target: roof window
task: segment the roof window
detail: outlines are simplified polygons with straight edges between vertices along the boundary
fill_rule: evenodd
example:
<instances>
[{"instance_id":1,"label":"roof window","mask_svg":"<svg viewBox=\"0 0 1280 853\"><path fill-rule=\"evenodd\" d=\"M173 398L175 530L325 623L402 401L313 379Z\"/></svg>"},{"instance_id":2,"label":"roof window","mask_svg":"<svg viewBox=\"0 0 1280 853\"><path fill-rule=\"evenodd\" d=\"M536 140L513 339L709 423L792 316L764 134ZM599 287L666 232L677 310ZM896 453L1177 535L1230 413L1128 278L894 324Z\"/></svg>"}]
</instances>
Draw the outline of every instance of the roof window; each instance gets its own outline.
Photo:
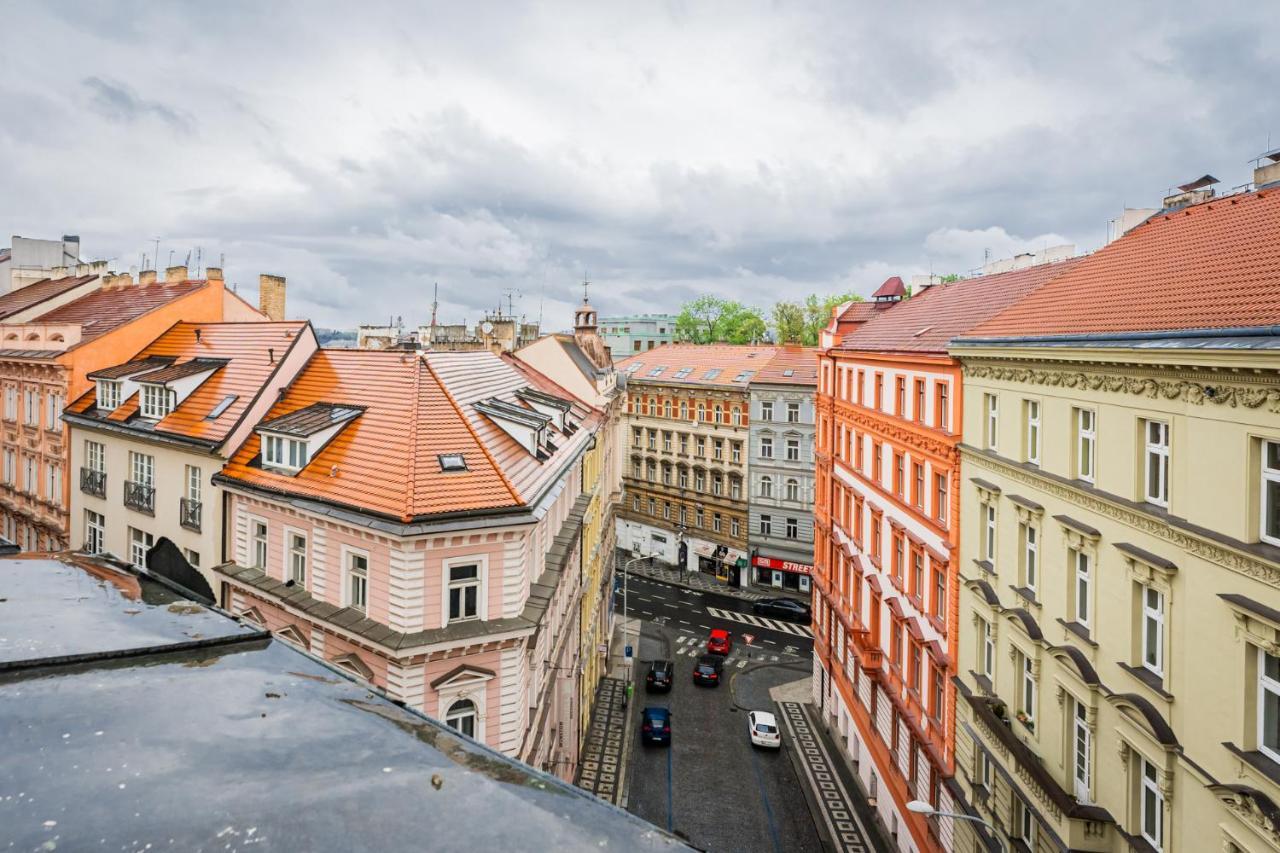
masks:
<instances>
[{"instance_id":1,"label":"roof window","mask_svg":"<svg viewBox=\"0 0 1280 853\"><path fill-rule=\"evenodd\" d=\"M782 372L784 377L793 377L795 372L793 369L786 369Z\"/></svg>"},{"instance_id":2,"label":"roof window","mask_svg":"<svg viewBox=\"0 0 1280 853\"><path fill-rule=\"evenodd\" d=\"M674 379L682 379L690 375L693 369L692 367L681 367L674 375Z\"/></svg>"},{"instance_id":3,"label":"roof window","mask_svg":"<svg viewBox=\"0 0 1280 853\"><path fill-rule=\"evenodd\" d=\"M455 472L468 470L463 453L447 453L438 455L439 466L443 472Z\"/></svg>"},{"instance_id":4,"label":"roof window","mask_svg":"<svg viewBox=\"0 0 1280 853\"><path fill-rule=\"evenodd\" d=\"M736 382L741 382L746 381L753 375L754 371L745 370L738 373L734 380Z\"/></svg>"},{"instance_id":5,"label":"roof window","mask_svg":"<svg viewBox=\"0 0 1280 853\"><path fill-rule=\"evenodd\" d=\"M658 377L668 367L663 365L659 365L651 369L647 375L650 377Z\"/></svg>"},{"instance_id":6,"label":"roof window","mask_svg":"<svg viewBox=\"0 0 1280 853\"><path fill-rule=\"evenodd\" d=\"M224 414L229 407L238 399L238 395L229 395L224 397L206 417L206 420L214 420Z\"/></svg>"},{"instance_id":7,"label":"roof window","mask_svg":"<svg viewBox=\"0 0 1280 853\"><path fill-rule=\"evenodd\" d=\"M703 377L704 380L714 380L721 374L722 370L719 368L712 368L705 373Z\"/></svg>"},{"instance_id":8,"label":"roof window","mask_svg":"<svg viewBox=\"0 0 1280 853\"><path fill-rule=\"evenodd\" d=\"M119 406L121 401L121 382L117 381L98 379L97 383L96 398L98 408L104 410L113 410Z\"/></svg>"},{"instance_id":9,"label":"roof window","mask_svg":"<svg viewBox=\"0 0 1280 853\"><path fill-rule=\"evenodd\" d=\"M293 472L299 471L307 465L309 448L307 441L275 435L264 435L263 440L263 464L270 467L282 469Z\"/></svg>"}]
</instances>

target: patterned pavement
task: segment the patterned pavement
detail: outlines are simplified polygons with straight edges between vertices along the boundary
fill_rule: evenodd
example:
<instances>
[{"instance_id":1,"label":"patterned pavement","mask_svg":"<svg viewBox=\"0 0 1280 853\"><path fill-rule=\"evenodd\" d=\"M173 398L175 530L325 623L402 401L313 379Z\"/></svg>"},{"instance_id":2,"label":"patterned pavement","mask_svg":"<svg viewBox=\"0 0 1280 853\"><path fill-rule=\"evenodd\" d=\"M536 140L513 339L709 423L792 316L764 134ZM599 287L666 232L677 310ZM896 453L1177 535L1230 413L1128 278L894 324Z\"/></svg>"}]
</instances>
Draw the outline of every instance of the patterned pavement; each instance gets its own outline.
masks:
<instances>
[{"instance_id":1,"label":"patterned pavement","mask_svg":"<svg viewBox=\"0 0 1280 853\"><path fill-rule=\"evenodd\" d=\"M708 606L705 611L712 616L760 628L766 628L776 632L812 639L813 635L811 629L805 625L781 621L753 615L724 610Z\"/></svg>"},{"instance_id":2,"label":"patterned pavement","mask_svg":"<svg viewBox=\"0 0 1280 853\"><path fill-rule=\"evenodd\" d=\"M714 575L693 571L682 571L655 566L651 568L643 561L630 567L626 571L634 575L701 592L711 592L748 601L755 601L770 597L762 593L731 587L726 583L716 579ZM619 566L625 565L619 556Z\"/></svg>"},{"instance_id":3,"label":"patterned pavement","mask_svg":"<svg viewBox=\"0 0 1280 853\"><path fill-rule=\"evenodd\" d=\"M598 688L587 738L584 745L576 784L581 788L615 805L623 804L625 776L625 749L628 724L628 711L622 707L626 681L616 678L603 678Z\"/></svg>"},{"instance_id":4,"label":"patterned pavement","mask_svg":"<svg viewBox=\"0 0 1280 853\"><path fill-rule=\"evenodd\" d=\"M834 764L841 758L834 757L818 731L819 726L808 714L808 705L796 702L779 702L782 720L792 746L793 754L800 761L798 771L802 782L810 787L816 807L814 817L832 843L832 849L845 853L865 853L881 848L872 841L853 803L852 796L858 796L858 791L851 792Z\"/></svg>"}]
</instances>

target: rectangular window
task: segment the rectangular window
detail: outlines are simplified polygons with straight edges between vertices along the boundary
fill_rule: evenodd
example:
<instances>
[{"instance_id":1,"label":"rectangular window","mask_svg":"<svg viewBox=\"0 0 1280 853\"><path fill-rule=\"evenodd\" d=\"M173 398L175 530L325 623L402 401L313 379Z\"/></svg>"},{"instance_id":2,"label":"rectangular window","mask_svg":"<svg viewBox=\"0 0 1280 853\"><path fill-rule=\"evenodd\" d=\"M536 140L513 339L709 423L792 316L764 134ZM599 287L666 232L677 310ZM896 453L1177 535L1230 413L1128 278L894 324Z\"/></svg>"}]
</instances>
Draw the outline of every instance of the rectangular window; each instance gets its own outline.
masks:
<instances>
[{"instance_id":1,"label":"rectangular window","mask_svg":"<svg viewBox=\"0 0 1280 853\"><path fill-rule=\"evenodd\" d=\"M713 532L717 533L721 532L722 522L722 517L720 513L713 513Z\"/></svg>"},{"instance_id":2,"label":"rectangular window","mask_svg":"<svg viewBox=\"0 0 1280 853\"><path fill-rule=\"evenodd\" d=\"M157 420L166 416L173 410L176 400L176 392L164 386L158 385L142 384L141 389L141 413L142 417L153 420Z\"/></svg>"},{"instance_id":3,"label":"rectangular window","mask_svg":"<svg viewBox=\"0 0 1280 853\"><path fill-rule=\"evenodd\" d=\"M998 397L994 394L984 394L985 402L986 421L985 428L985 447L996 451L998 443L998 428L999 424Z\"/></svg>"},{"instance_id":4,"label":"rectangular window","mask_svg":"<svg viewBox=\"0 0 1280 853\"><path fill-rule=\"evenodd\" d=\"M789 517L786 520L786 537L793 540L798 538L798 519Z\"/></svg>"},{"instance_id":5,"label":"rectangular window","mask_svg":"<svg viewBox=\"0 0 1280 853\"><path fill-rule=\"evenodd\" d=\"M664 501L663 506L663 514L664 520L671 520L671 504Z\"/></svg>"},{"instance_id":6,"label":"rectangular window","mask_svg":"<svg viewBox=\"0 0 1280 853\"><path fill-rule=\"evenodd\" d=\"M925 419L925 381L922 379L915 379L914 384L915 407L913 413L915 422L923 423Z\"/></svg>"},{"instance_id":7,"label":"rectangular window","mask_svg":"<svg viewBox=\"0 0 1280 853\"><path fill-rule=\"evenodd\" d=\"M761 515L759 523L760 533L763 536L771 536L771 515Z\"/></svg>"},{"instance_id":8,"label":"rectangular window","mask_svg":"<svg viewBox=\"0 0 1280 853\"><path fill-rule=\"evenodd\" d=\"M905 467L905 454L894 452L893 486L894 492L900 499L904 497Z\"/></svg>"},{"instance_id":9,"label":"rectangular window","mask_svg":"<svg viewBox=\"0 0 1280 853\"><path fill-rule=\"evenodd\" d=\"M105 447L102 443L90 440L86 440L85 445L85 452L86 468L94 472L105 473Z\"/></svg>"},{"instance_id":10,"label":"rectangular window","mask_svg":"<svg viewBox=\"0 0 1280 853\"><path fill-rule=\"evenodd\" d=\"M711 457L715 460L723 460L724 452L724 440L717 438L712 440L712 446L713 452Z\"/></svg>"},{"instance_id":11,"label":"rectangular window","mask_svg":"<svg viewBox=\"0 0 1280 853\"><path fill-rule=\"evenodd\" d=\"M773 421L773 401L761 401L761 419L764 421Z\"/></svg>"},{"instance_id":12,"label":"rectangular window","mask_svg":"<svg viewBox=\"0 0 1280 853\"><path fill-rule=\"evenodd\" d=\"M33 495L37 493L38 487L36 472L38 465L38 460L34 457L29 456L25 458L25 476L23 486L24 491Z\"/></svg>"},{"instance_id":13,"label":"rectangular window","mask_svg":"<svg viewBox=\"0 0 1280 853\"><path fill-rule=\"evenodd\" d=\"M1089 555L1082 550L1075 550L1073 554L1075 571L1074 608L1074 615L1075 621L1084 626L1088 627L1090 620L1091 577L1091 568Z\"/></svg>"},{"instance_id":14,"label":"rectangular window","mask_svg":"<svg viewBox=\"0 0 1280 853\"><path fill-rule=\"evenodd\" d=\"M46 429L51 430L61 430L62 426L60 420L63 408L63 396L59 393L50 392L46 396Z\"/></svg>"},{"instance_id":15,"label":"rectangular window","mask_svg":"<svg viewBox=\"0 0 1280 853\"><path fill-rule=\"evenodd\" d=\"M948 492L946 475L941 473L934 474L935 486L935 516L945 527L948 507Z\"/></svg>"},{"instance_id":16,"label":"rectangular window","mask_svg":"<svg viewBox=\"0 0 1280 853\"><path fill-rule=\"evenodd\" d=\"M983 557L992 563L993 572L995 567L996 543L996 511L993 504L985 503L983 506L984 524Z\"/></svg>"},{"instance_id":17,"label":"rectangular window","mask_svg":"<svg viewBox=\"0 0 1280 853\"><path fill-rule=\"evenodd\" d=\"M913 472L911 502L918 508L923 509L924 505L925 478L924 465L918 462L912 464Z\"/></svg>"},{"instance_id":18,"label":"rectangular window","mask_svg":"<svg viewBox=\"0 0 1280 853\"><path fill-rule=\"evenodd\" d=\"M916 548L911 551L911 563L910 594L920 601L924 601L925 591L925 580L924 555L922 550Z\"/></svg>"},{"instance_id":19,"label":"rectangular window","mask_svg":"<svg viewBox=\"0 0 1280 853\"><path fill-rule=\"evenodd\" d=\"M863 370L857 370L857 385L856 400L859 405L864 405L865 373Z\"/></svg>"},{"instance_id":20,"label":"rectangular window","mask_svg":"<svg viewBox=\"0 0 1280 853\"><path fill-rule=\"evenodd\" d=\"M15 386L10 385L5 387L5 401L4 416L6 420L12 421L16 421L17 417L17 390ZM101 400L101 394L98 399Z\"/></svg>"},{"instance_id":21,"label":"rectangular window","mask_svg":"<svg viewBox=\"0 0 1280 853\"><path fill-rule=\"evenodd\" d=\"M1023 583L1033 594L1037 591L1038 579L1038 531L1036 527L1025 523L1022 527L1022 535L1024 548L1023 559Z\"/></svg>"},{"instance_id":22,"label":"rectangular window","mask_svg":"<svg viewBox=\"0 0 1280 853\"><path fill-rule=\"evenodd\" d=\"M1021 685L1019 693L1019 705L1020 719L1030 727L1034 726L1036 703L1036 682L1033 659L1028 656L1020 654L1021 662Z\"/></svg>"},{"instance_id":23,"label":"rectangular window","mask_svg":"<svg viewBox=\"0 0 1280 853\"><path fill-rule=\"evenodd\" d=\"M254 567L265 570L267 562L268 544L268 530L266 522L258 519L250 519L250 558Z\"/></svg>"},{"instance_id":24,"label":"rectangular window","mask_svg":"<svg viewBox=\"0 0 1280 853\"><path fill-rule=\"evenodd\" d=\"M1146 438L1145 455L1145 499L1149 502L1168 507L1169 501L1170 431L1168 422L1149 420L1144 422L1144 430Z\"/></svg>"},{"instance_id":25,"label":"rectangular window","mask_svg":"<svg viewBox=\"0 0 1280 853\"><path fill-rule=\"evenodd\" d=\"M197 503L201 502L202 488L202 475L201 468L196 466L186 465L184 480L186 498L190 501Z\"/></svg>"},{"instance_id":26,"label":"rectangular window","mask_svg":"<svg viewBox=\"0 0 1280 853\"><path fill-rule=\"evenodd\" d=\"M1092 733L1087 721L1087 708L1083 703L1073 700L1074 711L1073 716L1073 773L1076 797L1083 803L1089 802L1091 785L1091 739Z\"/></svg>"},{"instance_id":27,"label":"rectangular window","mask_svg":"<svg viewBox=\"0 0 1280 853\"><path fill-rule=\"evenodd\" d=\"M874 407L878 410L883 410L883 405L884 377L882 373L876 372L874 379Z\"/></svg>"},{"instance_id":28,"label":"rectangular window","mask_svg":"<svg viewBox=\"0 0 1280 853\"><path fill-rule=\"evenodd\" d=\"M738 538L740 535L740 520L736 517L731 517L731 534L734 538Z\"/></svg>"},{"instance_id":29,"label":"rectangular window","mask_svg":"<svg viewBox=\"0 0 1280 853\"><path fill-rule=\"evenodd\" d=\"M945 672L943 668L935 665L932 668L930 713L936 722L941 723L944 715L945 703Z\"/></svg>"},{"instance_id":30,"label":"rectangular window","mask_svg":"<svg viewBox=\"0 0 1280 853\"><path fill-rule=\"evenodd\" d=\"M98 380L96 391L97 408L105 410L113 410L120 405L121 382ZM12 419L8 414L9 408L8 393L6 399L6 416ZM7 393L13 389L6 389Z\"/></svg>"},{"instance_id":31,"label":"rectangular window","mask_svg":"<svg viewBox=\"0 0 1280 853\"><path fill-rule=\"evenodd\" d=\"M669 431L663 431L663 451L667 453L672 452L672 433Z\"/></svg>"},{"instance_id":32,"label":"rectangular window","mask_svg":"<svg viewBox=\"0 0 1280 853\"><path fill-rule=\"evenodd\" d=\"M1263 441L1262 449L1261 510L1262 514L1261 527L1261 539L1275 544L1280 544L1280 441Z\"/></svg>"},{"instance_id":33,"label":"rectangular window","mask_svg":"<svg viewBox=\"0 0 1280 853\"><path fill-rule=\"evenodd\" d=\"M1264 649L1259 648L1259 673L1258 748L1273 760L1280 763L1280 657L1270 654Z\"/></svg>"},{"instance_id":34,"label":"rectangular window","mask_svg":"<svg viewBox=\"0 0 1280 853\"><path fill-rule=\"evenodd\" d=\"M786 442L786 459L789 461L800 461L800 443L799 439L789 438Z\"/></svg>"},{"instance_id":35,"label":"rectangular window","mask_svg":"<svg viewBox=\"0 0 1280 853\"><path fill-rule=\"evenodd\" d=\"M291 531L288 535L289 548L288 555L288 579L293 581L296 585L305 587L307 572L307 540L305 536Z\"/></svg>"},{"instance_id":36,"label":"rectangular window","mask_svg":"<svg viewBox=\"0 0 1280 853\"><path fill-rule=\"evenodd\" d=\"M103 515L91 510L86 510L86 541L85 546L88 553L93 554L102 553L105 549L105 519Z\"/></svg>"},{"instance_id":37,"label":"rectangular window","mask_svg":"<svg viewBox=\"0 0 1280 853\"><path fill-rule=\"evenodd\" d=\"M947 382L938 382L936 388L936 403L935 422L939 429L949 430L949 391Z\"/></svg>"},{"instance_id":38,"label":"rectangular window","mask_svg":"<svg viewBox=\"0 0 1280 853\"><path fill-rule=\"evenodd\" d=\"M1163 678L1163 654L1164 620L1163 593L1151 587L1142 587L1142 664L1146 669Z\"/></svg>"},{"instance_id":39,"label":"rectangular window","mask_svg":"<svg viewBox=\"0 0 1280 853\"><path fill-rule=\"evenodd\" d=\"M1094 411L1086 409L1076 409L1077 440L1076 455L1076 477L1089 482L1093 482L1095 478L1096 452L1096 415Z\"/></svg>"},{"instance_id":40,"label":"rectangular window","mask_svg":"<svg viewBox=\"0 0 1280 853\"><path fill-rule=\"evenodd\" d=\"M896 413L898 416L905 419L907 417L906 404L906 382L904 377L897 377L895 381L895 391Z\"/></svg>"},{"instance_id":41,"label":"rectangular window","mask_svg":"<svg viewBox=\"0 0 1280 853\"><path fill-rule=\"evenodd\" d=\"M349 553L347 563L347 606L362 613L367 613L368 597L368 559L366 555L355 553Z\"/></svg>"},{"instance_id":42,"label":"rectangular window","mask_svg":"<svg viewBox=\"0 0 1280 853\"><path fill-rule=\"evenodd\" d=\"M633 430L633 445L636 447L641 447L643 440L643 430L639 427L635 427Z\"/></svg>"},{"instance_id":43,"label":"rectangular window","mask_svg":"<svg viewBox=\"0 0 1280 853\"><path fill-rule=\"evenodd\" d=\"M27 425L34 426L40 426L39 397L39 390L29 387L24 390L24 421Z\"/></svg>"},{"instance_id":44,"label":"rectangular window","mask_svg":"<svg viewBox=\"0 0 1280 853\"><path fill-rule=\"evenodd\" d=\"M154 457L150 455L129 451L131 482L147 487L153 487L155 462Z\"/></svg>"},{"instance_id":45,"label":"rectangular window","mask_svg":"<svg viewBox=\"0 0 1280 853\"><path fill-rule=\"evenodd\" d=\"M61 466L56 463L50 463L46 469L46 500L57 506L62 506L62 475Z\"/></svg>"},{"instance_id":46,"label":"rectangular window","mask_svg":"<svg viewBox=\"0 0 1280 853\"><path fill-rule=\"evenodd\" d=\"M705 438L701 436L697 436L695 439L695 455L699 457L705 457L706 453L706 447Z\"/></svg>"},{"instance_id":47,"label":"rectangular window","mask_svg":"<svg viewBox=\"0 0 1280 853\"><path fill-rule=\"evenodd\" d=\"M1025 404L1026 418L1026 461L1036 464L1040 464L1040 429L1041 423L1039 402L1034 400L1026 400Z\"/></svg>"},{"instance_id":48,"label":"rectangular window","mask_svg":"<svg viewBox=\"0 0 1280 853\"><path fill-rule=\"evenodd\" d=\"M941 623L945 624L946 618L947 584L946 572L944 568L935 564L933 569L934 575L934 590L932 616Z\"/></svg>"},{"instance_id":49,"label":"rectangular window","mask_svg":"<svg viewBox=\"0 0 1280 853\"><path fill-rule=\"evenodd\" d=\"M308 447L307 442L303 440L291 439L273 435L264 435L263 442L264 464L275 467L293 470L299 470L307 465L308 459Z\"/></svg>"},{"instance_id":50,"label":"rectangular window","mask_svg":"<svg viewBox=\"0 0 1280 853\"><path fill-rule=\"evenodd\" d=\"M1163 849L1163 826L1164 796L1160 789L1158 768L1144 758L1140 758L1141 772L1140 811L1141 836L1158 851Z\"/></svg>"},{"instance_id":51,"label":"rectangular window","mask_svg":"<svg viewBox=\"0 0 1280 853\"><path fill-rule=\"evenodd\" d=\"M882 446L879 442L873 441L871 446L872 448L872 480L878 485L882 485L882 461L883 459Z\"/></svg>"},{"instance_id":52,"label":"rectangular window","mask_svg":"<svg viewBox=\"0 0 1280 853\"><path fill-rule=\"evenodd\" d=\"M730 446L731 448L731 462L737 464L741 464L741 442L733 441Z\"/></svg>"},{"instance_id":53,"label":"rectangular window","mask_svg":"<svg viewBox=\"0 0 1280 853\"><path fill-rule=\"evenodd\" d=\"M4 479L7 484L14 484L16 474L15 467L15 454L13 450L7 449L4 452Z\"/></svg>"},{"instance_id":54,"label":"rectangular window","mask_svg":"<svg viewBox=\"0 0 1280 853\"><path fill-rule=\"evenodd\" d=\"M787 423L800 423L800 404L795 402L787 403Z\"/></svg>"},{"instance_id":55,"label":"rectangular window","mask_svg":"<svg viewBox=\"0 0 1280 853\"><path fill-rule=\"evenodd\" d=\"M133 566L142 569L146 569L146 553L154 546L154 537L150 533L134 528L129 528L130 548L130 559Z\"/></svg>"},{"instance_id":56,"label":"rectangular window","mask_svg":"<svg viewBox=\"0 0 1280 853\"><path fill-rule=\"evenodd\" d=\"M657 432L654 428L647 431L648 443L648 449L653 450L657 450Z\"/></svg>"},{"instance_id":57,"label":"rectangular window","mask_svg":"<svg viewBox=\"0 0 1280 853\"><path fill-rule=\"evenodd\" d=\"M479 618L480 572L478 564L453 565L449 569L449 622Z\"/></svg>"},{"instance_id":58,"label":"rectangular window","mask_svg":"<svg viewBox=\"0 0 1280 853\"><path fill-rule=\"evenodd\" d=\"M191 566L195 568L199 568L201 564L200 553L183 547L182 552L184 557Z\"/></svg>"}]
</instances>

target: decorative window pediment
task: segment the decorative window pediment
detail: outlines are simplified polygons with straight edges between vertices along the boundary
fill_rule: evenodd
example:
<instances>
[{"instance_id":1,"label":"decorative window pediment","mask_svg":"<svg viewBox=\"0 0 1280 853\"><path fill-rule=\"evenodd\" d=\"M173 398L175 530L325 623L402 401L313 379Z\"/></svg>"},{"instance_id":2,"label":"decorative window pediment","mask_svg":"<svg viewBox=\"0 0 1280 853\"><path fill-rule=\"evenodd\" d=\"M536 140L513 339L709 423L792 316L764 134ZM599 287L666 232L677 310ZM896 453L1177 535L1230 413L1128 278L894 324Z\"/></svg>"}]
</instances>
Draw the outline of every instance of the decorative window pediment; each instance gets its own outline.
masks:
<instances>
[{"instance_id":1,"label":"decorative window pediment","mask_svg":"<svg viewBox=\"0 0 1280 853\"><path fill-rule=\"evenodd\" d=\"M353 653L349 653L332 658L330 662L336 666L366 681L373 681L374 671L357 655Z\"/></svg>"}]
</instances>

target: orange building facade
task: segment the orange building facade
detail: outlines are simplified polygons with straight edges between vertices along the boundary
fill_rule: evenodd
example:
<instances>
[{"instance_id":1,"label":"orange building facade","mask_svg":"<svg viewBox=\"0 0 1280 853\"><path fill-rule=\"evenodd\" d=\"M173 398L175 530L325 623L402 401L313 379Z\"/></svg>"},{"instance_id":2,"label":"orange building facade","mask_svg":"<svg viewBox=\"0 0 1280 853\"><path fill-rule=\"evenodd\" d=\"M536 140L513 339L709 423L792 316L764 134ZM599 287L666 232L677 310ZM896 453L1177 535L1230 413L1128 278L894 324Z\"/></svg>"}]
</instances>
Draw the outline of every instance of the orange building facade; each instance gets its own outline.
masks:
<instances>
[{"instance_id":1,"label":"orange building facade","mask_svg":"<svg viewBox=\"0 0 1280 853\"><path fill-rule=\"evenodd\" d=\"M861 780L891 836L903 851L950 850L952 822L937 822L908 811L907 803L923 799L940 811L954 810L956 662L958 657L959 543L960 436L963 411L961 367L946 353L946 342L1057 275L1069 265L1062 263L933 286L907 300L900 279L890 279L875 296L887 306L843 336L835 317L820 355L817 401L815 536L815 701L829 727L843 738Z\"/></svg>"}]
</instances>

